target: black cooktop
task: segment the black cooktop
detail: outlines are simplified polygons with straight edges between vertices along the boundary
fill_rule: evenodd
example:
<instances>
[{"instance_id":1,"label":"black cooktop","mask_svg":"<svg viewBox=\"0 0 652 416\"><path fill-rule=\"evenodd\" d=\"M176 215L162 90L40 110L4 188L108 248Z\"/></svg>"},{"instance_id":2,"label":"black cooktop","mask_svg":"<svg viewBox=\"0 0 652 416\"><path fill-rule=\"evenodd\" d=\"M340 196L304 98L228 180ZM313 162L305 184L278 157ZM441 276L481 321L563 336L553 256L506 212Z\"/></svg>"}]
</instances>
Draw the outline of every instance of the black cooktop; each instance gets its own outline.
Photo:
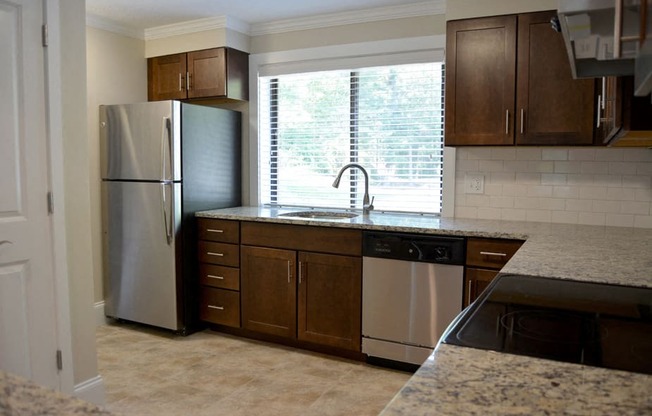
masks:
<instances>
[{"instance_id":1,"label":"black cooktop","mask_svg":"<svg viewBox=\"0 0 652 416\"><path fill-rule=\"evenodd\" d=\"M517 354L600 367L652 374L652 288L640 288L517 275L499 275L475 303L469 307L444 335L444 343Z\"/></svg>"}]
</instances>

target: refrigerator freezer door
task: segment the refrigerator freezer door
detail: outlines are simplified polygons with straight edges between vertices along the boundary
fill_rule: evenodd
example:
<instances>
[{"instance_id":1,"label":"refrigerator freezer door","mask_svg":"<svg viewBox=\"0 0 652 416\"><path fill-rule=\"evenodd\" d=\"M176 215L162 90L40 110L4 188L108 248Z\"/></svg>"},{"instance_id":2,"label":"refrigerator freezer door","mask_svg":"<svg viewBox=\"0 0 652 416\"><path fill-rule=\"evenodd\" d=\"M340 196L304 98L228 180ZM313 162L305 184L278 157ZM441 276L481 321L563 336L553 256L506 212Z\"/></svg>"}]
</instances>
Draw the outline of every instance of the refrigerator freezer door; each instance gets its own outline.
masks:
<instances>
[{"instance_id":1,"label":"refrigerator freezer door","mask_svg":"<svg viewBox=\"0 0 652 416\"><path fill-rule=\"evenodd\" d=\"M133 104L100 106L101 175L103 179L112 180L155 181L181 181L180 128L180 103L175 101L162 101Z\"/></svg>"},{"instance_id":2,"label":"refrigerator freezer door","mask_svg":"<svg viewBox=\"0 0 652 416\"><path fill-rule=\"evenodd\" d=\"M175 330L181 329L178 302L179 284L177 270L181 267L177 254L180 248L180 205L181 183L102 182L102 190L104 202L103 223L104 244L107 250L104 261L105 285L105 312L108 316Z\"/></svg>"}]
</instances>

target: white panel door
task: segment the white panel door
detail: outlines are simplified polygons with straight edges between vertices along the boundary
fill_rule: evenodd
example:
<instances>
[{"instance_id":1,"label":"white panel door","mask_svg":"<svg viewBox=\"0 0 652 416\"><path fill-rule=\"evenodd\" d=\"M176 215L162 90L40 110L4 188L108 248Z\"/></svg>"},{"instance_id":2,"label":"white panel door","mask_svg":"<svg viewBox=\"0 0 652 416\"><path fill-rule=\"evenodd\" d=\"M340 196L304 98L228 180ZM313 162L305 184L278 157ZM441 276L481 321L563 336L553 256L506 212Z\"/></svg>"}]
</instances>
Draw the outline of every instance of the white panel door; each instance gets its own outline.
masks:
<instances>
[{"instance_id":1,"label":"white panel door","mask_svg":"<svg viewBox=\"0 0 652 416\"><path fill-rule=\"evenodd\" d=\"M0 0L0 114L0 370L24 376L44 385L59 389L60 380L56 364L57 330L51 223L47 208L47 194L49 186L45 108L44 53L41 40L42 13L43 2L35 0Z\"/></svg>"}]
</instances>

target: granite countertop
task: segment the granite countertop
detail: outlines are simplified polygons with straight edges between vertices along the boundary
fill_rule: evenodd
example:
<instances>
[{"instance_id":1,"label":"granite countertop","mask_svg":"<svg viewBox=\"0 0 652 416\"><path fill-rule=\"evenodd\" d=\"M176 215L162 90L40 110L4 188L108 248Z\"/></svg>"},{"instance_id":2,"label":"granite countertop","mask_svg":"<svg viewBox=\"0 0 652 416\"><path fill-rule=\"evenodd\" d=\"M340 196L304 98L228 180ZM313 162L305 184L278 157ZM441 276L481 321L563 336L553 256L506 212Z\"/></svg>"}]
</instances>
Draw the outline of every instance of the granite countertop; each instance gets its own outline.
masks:
<instances>
[{"instance_id":1,"label":"granite countertop","mask_svg":"<svg viewBox=\"0 0 652 416\"><path fill-rule=\"evenodd\" d=\"M82 415L95 415L108 416L112 414L102 410L95 405L74 397L69 396L57 391L48 389L37 385L30 381L18 376L0 371L0 415L41 416Z\"/></svg>"},{"instance_id":2,"label":"granite countertop","mask_svg":"<svg viewBox=\"0 0 652 416\"><path fill-rule=\"evenodd\" d=\"M383 411L382 416L411 415L542 415L557 414L580 415L635 415L652 414L652 376L547 360L445 344L439 344L434 352ZM503 268L501 272L535 276L643 287L652 287L652 230L646 229L523 222L441 218L426 216L373 213L368 217L359 216L351 219L325 220L283 217L277 215L299 209L275 209L260 207L240 207L196 213L198 217L319 226L420 233L436 235L499 238L526 240L522 247Z\"/></svg>"},{"instance_id":3,"label":"granite countertop","mask_svg":"<svg viewBox=\"0 0 652 416\"><path fill-rule=\"evenodd\" d=\"M261 207L240 207L199 212L195 215L199 217L318 226L419 233L436 235L499 238L527 240L501 272L527 275L632 286L652 287L652 229L557 224L514 221L496 221L448 218L403 214L389 214L373 212L367 217L361 215L351 219L326 220L288 217L281 217L277 215L301 209L280 209Z\"/></svg>"}]
</instances>

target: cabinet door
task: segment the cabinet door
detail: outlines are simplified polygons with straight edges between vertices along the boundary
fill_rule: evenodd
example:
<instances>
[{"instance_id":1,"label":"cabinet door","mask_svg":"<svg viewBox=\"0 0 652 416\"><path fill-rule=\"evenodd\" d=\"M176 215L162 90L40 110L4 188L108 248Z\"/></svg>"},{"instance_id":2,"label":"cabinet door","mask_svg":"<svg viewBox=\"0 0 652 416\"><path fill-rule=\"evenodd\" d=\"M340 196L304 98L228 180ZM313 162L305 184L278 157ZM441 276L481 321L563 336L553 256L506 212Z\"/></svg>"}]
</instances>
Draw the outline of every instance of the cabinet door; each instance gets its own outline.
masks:
<instances>
[{"instance_id":1,"label":"cabinet door","mask_svg":"<svg viewBox=\"0 0 652 416\"><path fill-rule=\"evenodd\" d=\"M513 130L515 86L516 54L516 15L454 21L447 22L447 32L445 116L445 145L505 145L514 144L514 134Z\"/></svg>"},{"instance_id":2,"label":"cabinet door","mask_svg":"<svg viewBox=\"0 0 652 416\"><path fill-rule=\"evenodd\" d=\"M188 98L218 97L222 97L226 96L226 69L225 52L224 48L211 49L187 53L188 61Z\"/></svg>"},{"instance_id":3,"label":"cabinet door","mask_svg":"<svg viewBox=\"0 0 652 416\"><path fill-rule=\"evenodd\" d=\"M300 252L299 256L298 317L298 339L315 343L359 351L361 347L361 307L362 265L361 258L345 256Z\"/></svg>"},{"instance_id":4,"label":"cabinet door","mask_svg":"<svg viewBox=\"0 0 652 416\"><path fill-rule=\"evenodd\" d=\"M153 101L179 99L186 99L186 53L172 55L150 58L148 60L148 100Z\"/></svg>"},{"instance_id":5,"label":"cabinet door","mask_svg":"<svg viewBox=\"0 0 652 416\"><path fill-rule=\"evenodd\" d=\"M518 15L518 48L516 138L516 144L539 145L589 145L593 143L594 101L594 79L576 80L572 78L570 66L562 35L551 28L550 19L555 16L556 12L543 12Z\"/></svg>"},{"instance_id":6,"label":"cabinet door","mask_svg":"<svg viewBox=\"0 0 652 416\"><path fill-rule=\"evenodd\" d=\"M246 246L241 246L241 301L242 327L249 330L291 338L296 337L296 282L295 278L296 260L296 251Z\"/></svg>"},{"instance_id":7,"label":"cabinet door","mask_svg":"<svg viewBox=\"0 0 652 416\"><path fill-rule=\"evenodd\" d=\"M465 307L475 301L497 275L499 271L473 268L467 268L465 276L465 292L463 306Z\"/></svg>"}]
</instances>

